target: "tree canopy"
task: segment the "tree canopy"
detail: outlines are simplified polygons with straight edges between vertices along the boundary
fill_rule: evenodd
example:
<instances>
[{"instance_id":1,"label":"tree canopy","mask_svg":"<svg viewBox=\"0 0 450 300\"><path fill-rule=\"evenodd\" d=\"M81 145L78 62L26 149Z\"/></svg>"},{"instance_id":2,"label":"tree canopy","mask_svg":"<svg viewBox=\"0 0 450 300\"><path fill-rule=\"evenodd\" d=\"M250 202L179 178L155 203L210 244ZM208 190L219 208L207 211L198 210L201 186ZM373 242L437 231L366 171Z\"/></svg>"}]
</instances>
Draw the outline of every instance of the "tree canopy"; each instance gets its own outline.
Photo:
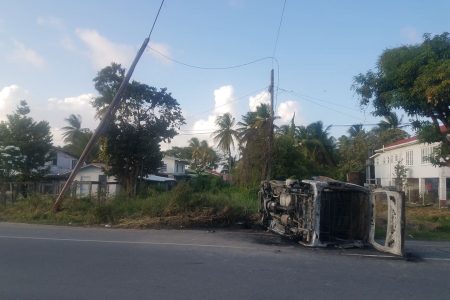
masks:
<instances>
[{"instance_id":1,"label":"tree canopy","mask_svg":"<svg viewBox=\"0 0 450 300\"><path fill-rule=\"evenodd\" d=\"M169 142L176 134L176 129L185 122L179 104L166 89L159 89L132 80L127 86L120 105L116 113L115 119L105 130L101 145L101 156L110 168L109 173L116 176L130 195L134 193L137 179L157 171L161 164L162 155L159 143L163 141ZM94 79L95 87L100 95L94 99L93 104L97 111L97 116L101 118L111 102L123 79L125 71L119 64L113 64L102 69Z\"/></svg>"},{"instance_id":2,"label":"tree canopy","mask_svg":"<svg viewBox=\"0 0 450 300\"><path fill-rule=\"evenodd\" d=\"M450 140L449 136L450 116L450 34L446 32L442 34L433 36L429 34L424 34L424 40L421 44L399 47L385 50L378 59L376 70L355 76L353 88L360 97L360 105L366 107L371 103L374 108L373 115L386 116L394 109L403 109L412 119L412 123L423 142L442 142L439 153L440 163L450 165Z\"/></svg>"},{"instance_id":3,"label":"tree canopy","mask_svg":"<svg viewBox=\"0 0 450 300\"><path fill-rule=\"evenodd\" d=\"M7 115L7 122L0 122L0 146L3 146L3 156L8 155L12 155L18 159L14 159L14 166L10 165L11 168L14 167L15 178L19 180L25 181L38 179L47 173L48 169L44 167L46 162L50 160L52 141L52 137L49 124L45 121L35 122L31 117L27 116L30 112L30 108L25 100L22 100L16 110L14 114ZM14 146L13 148L7 146Z\"/></svg>"}]
</instances>

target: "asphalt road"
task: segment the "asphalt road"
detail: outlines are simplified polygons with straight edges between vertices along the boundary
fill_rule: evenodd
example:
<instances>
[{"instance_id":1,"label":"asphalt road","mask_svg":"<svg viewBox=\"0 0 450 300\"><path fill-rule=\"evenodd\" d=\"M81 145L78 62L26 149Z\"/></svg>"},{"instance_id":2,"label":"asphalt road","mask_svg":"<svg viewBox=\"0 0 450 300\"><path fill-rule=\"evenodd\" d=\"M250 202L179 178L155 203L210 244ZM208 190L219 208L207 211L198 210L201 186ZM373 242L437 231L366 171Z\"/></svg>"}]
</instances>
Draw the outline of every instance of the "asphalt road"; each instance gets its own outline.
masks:
<instances>
[{"instance_id":1,"label":"asphalt road","mask_svg":"<svg viewBox=\"0 0 450 300\"><path fill-rule=\"evenodd\" d=\"M406 248L409 253L409 260L389 257L369 249L311 249L286 241L271 233L250 231L164 230L124 230L101 228L66 227L0 223L0 299L345 299L450 299L450 243L428 242L407 242Z\"/></svg>"}]
</instances>

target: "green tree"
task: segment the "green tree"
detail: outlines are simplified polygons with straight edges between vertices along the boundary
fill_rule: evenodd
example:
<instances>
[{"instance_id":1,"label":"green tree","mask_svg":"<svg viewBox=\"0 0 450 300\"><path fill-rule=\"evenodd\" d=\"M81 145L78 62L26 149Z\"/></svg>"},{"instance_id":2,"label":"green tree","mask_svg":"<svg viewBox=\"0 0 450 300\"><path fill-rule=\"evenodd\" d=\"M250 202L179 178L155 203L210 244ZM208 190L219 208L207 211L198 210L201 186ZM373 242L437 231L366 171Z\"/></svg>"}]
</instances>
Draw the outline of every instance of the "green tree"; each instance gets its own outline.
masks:
<instances>
[{"instance_id":1,"label":"green tree","mask_svg":"<svg viewBox=\"0 0 450 300\"><path fill-rule=\"evenodd\" d=\"M385 116L394 109L403 109L413 120L413 126L418 131L419 137L423 142L441 142L441 147L435 162L444 165L450 165L450 138L449 134L450 116L450 33L442 33L444 34L432 36L425 33L423 42L417 45L405 46L385 50L378 60L376 72L371 70L364 74L360 74L355 77L353 87L360 98L360 105L366 107L371 103L374 108L374 115Z\"/></svg>"},{"instance_id":2,"label":"green tree","mask_svg":"<svg viewBox=\"0 0 450 300\"><path fill-rule=\"evenodd\" d=\"M175 157L180 159L191 160L192 158L192 148L188 147L181 147L175 146L170 149L165 151L164 152L165 155Z\"/></svg>"},{"instance_id":3,"label":"green tree","mask_svg":"<svg viewBox=\"0 0 450 300\"><path fill-rule=\"evenodd\" d=\"M339 161L338 165L339 177L340 179L345 180L348 173L358 173L363 174L365 170L365 165L368 158L369 142L369 136L360 124L357 124L350 127L348 131L348 136L342 135L338 140L338 147Z\"/></svg>"},{"instance_id":4,"label":"green tree","mask_svg":"<svg viewBox=\"0 0 450 300\"><path fill-rule=\"evenodd\" d=\"M263 104L258 106L256 112L247 112L247 114L242 117L242 121L238 122L239 127L237 130L239 134L239 146L241 157L238 163L235 177L237 182L242 185L251 186L257 185L260 181L266 178L268 153L267 154L268 142L268 137L270 126L270 109L268 105Z\"/></svg>"},{"instance_id":5,"label":"green tree","mask_svg":"<svg viewBox=\"0 0 450 300\"><path fill-rule=\"evenodd\" d=\"M191 150L192 155L191 159L191 163L190 165L193 170L199 175L203 173L208 169L211 169L215 167L217 162L219 158L216 153L208 144L205 140L201 141L195 137L190 139L189 143L189 147Z\"/></svg>"},{"instance_id":6,"label":"green tree","mask_svg":"<svg viewBox=\"0 0 450 300\"><path fill-rule=\"evenodd\" d=\"M45 163L49 161L52 144L52 138L49 124L45 121L35 122L32 118L27 116L30 112L29 106L25 100L22 100L13 115L7 115L7 121L0 124L0 146L14 146L20 149L20 154L24 159L17 166L17 179L24 181L35 180L40 178L48 172L48 168L45 167Z\"/></svg>"},{"instance_id":7,"label":"green tree","mask_svg":"<svg viewBox=\"0 0 450 300\"><path fill-rule=\"evenodd\" d=\"M61 129L65 132L63 132L64 141L67 145L64 145L63 149L75 156L80 157L85 147L92 136L93 132L88 128L81 128L82 120L80 115L71 114L68 118L64 120L69 124ZM97 159L99 154L99 144L97 143L92 149L89 155L86 159L87 163L93 161Z\"/></svg>"},{"instance_id":8,"label":"green tree","mask_svg":"<svg viewBox=\"0 0 450 300\"><path fill-rule=\"evenodd\" d=\"M229 171L231 171L232 165L232 161L231 150L234 149L234 145L235 145L234 141L238 140L239 136L238 131L234 129L235 123L235 118L232 117L230 113L226 113L223 115L216 118L216 125L220 128L213 133L214 137L214 140L217 144L219 149L224 152L228 159L228 165Z\"/></svg>"},{"instance_id":9,"label":"green tree","mask_svg":"<svg viewBox=\"0 0 450 300\"><path fill-rule=\"evenodd\" d=\"M319 167L317 171L323 172L327 172L327 169L336 165L335 158L335 142L333 137L329 136L329 131L330 127L324 128L322 121L317 121L306 126L301 126L297 127L297 137L303 149L305 156Z\"/></svg>"},{"instance_id":10,"label":"green tree","mask_svg":"<svg viewBox=\"0 0 450 300\"><path fill-rule=\"evenodd\" d=\"M12 181L19 173L20 166L25 162L25 158L22 154L19 147L9 145L7 146L0 146L0 178L2 182L8 181Z\"/></svg>"},{"instance_id":11,"label":"green tree","mask_svg":"<svg viewBox=\"0 0 450 300\"><path fill-rule=\"evenodd\" d=\"M378 127L376 127L371 131L374 135L375 139L373 139L371 144L371 149L378 149L382 147L390 144L396 141L409 137L409 134L400 127L402 127L401 123L403 118L399 118L395 112L391 112L384 116L384 120L382 120L378 123Z\"/></svg>"},{"instance_id":12,"label":"green tree","mask_svg":"<svg viewBox=\"0 0 450 300\"><path fill-rule=\"evenodd\" d=\"M114 120L105 131L101 147L101 155L103 159L109 166L109 173L116 176L129 195L134 195L136 184L138 178L156 172L161 165L162 154L160 150L160 141L170 141L176 134L176 129L185 123L179 104L166 89L158 89L132 80L127 86ZM125 71L119 64L113 64L101 70L94 79L95 87L100 95L93 100L93 105L96 109L98 118L102 116L111 102L123 79Z\"/></svg>"}]
</instances>

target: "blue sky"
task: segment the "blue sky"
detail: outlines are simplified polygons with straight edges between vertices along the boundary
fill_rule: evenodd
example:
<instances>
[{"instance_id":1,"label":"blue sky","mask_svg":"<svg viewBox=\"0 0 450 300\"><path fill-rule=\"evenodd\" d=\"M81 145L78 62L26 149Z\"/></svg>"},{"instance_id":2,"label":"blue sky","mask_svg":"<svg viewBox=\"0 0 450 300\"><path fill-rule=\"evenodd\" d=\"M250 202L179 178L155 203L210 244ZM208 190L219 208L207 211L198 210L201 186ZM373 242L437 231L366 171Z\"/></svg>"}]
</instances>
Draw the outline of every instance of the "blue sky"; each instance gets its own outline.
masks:
<instances>
[{"instance_id":1,"label":"blue sky","mask_svg":"<svg viewBox=\"0 0 450 300\"><path fill-rule=\"evenodd\" d=\"M97 122L89 102L96 94L92 81L98 71L113 60L127 68L150 28L161 1L45 1L3 0L0 4L0 58L2 69L0 76L0 120L13 111L20 99L26 99L36 120L49 120L56 144L61 143L60 128L65 125L64 120L70 113L82 114L84 126L94 128ZM423 32L437 34L450 30L450 1L313 1L287 0L286 8L275 54L280 66L275 65L275 84L279 87L275 111L280 118L278 124L289 121L295 111L296 123L305 125L320 119L326 125L365 123L375 123L380 120L359 109L356 97L351 89L353 76L375 67L377 58L384 49L420 42ZM166 0L152 37L151 46L170 57L189 64L208 67L236 65L272 55L284 0ZM228 70L201 70L189 68L167 60L149 49L137 66L133 79L157 87L166 87L179 102L188 121L172 144L184 146L189 138L195 136L209 140L216 116L229 111L238 119L261 101L266 101L272 61L266 60L240 68ZM330 133L336 137L346 133L347 127L332 127Z\"/></svg>"}]
</instances>

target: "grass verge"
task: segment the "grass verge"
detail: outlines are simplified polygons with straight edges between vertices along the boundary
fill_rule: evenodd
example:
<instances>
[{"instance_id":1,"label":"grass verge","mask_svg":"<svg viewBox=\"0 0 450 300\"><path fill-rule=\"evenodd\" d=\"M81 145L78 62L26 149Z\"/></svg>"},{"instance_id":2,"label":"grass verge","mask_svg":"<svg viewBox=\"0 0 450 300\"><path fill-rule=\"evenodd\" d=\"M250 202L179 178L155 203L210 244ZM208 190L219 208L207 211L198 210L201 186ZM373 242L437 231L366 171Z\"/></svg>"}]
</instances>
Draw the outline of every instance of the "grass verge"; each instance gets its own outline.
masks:
<instances>
[{"instance_id":1,"label":"grass verge","mask_svg":"<svg viewBox=\"0 0 450 300\"><path fill-rule=\"evenodd\" d=\"M257 194L256 189L243 189L231 186L218 182L214 179L201 179L186 183L180 183L173 190L166 192L150 189L144 192L145 196L138 196L131 199L120 195L101 204L94 203L87 199L66 199L63 204L62 211L57 213L51 211L53 199L42 196L31 196L11 204L4 205L0 203L0 221L5 221L48 224L77 225L93 225L110 224L116 227L139 228L157 228L168 227L172 228L208 226L227 226L239 223L252 224L258 211Z\"/></svg>"}]
</instances>

